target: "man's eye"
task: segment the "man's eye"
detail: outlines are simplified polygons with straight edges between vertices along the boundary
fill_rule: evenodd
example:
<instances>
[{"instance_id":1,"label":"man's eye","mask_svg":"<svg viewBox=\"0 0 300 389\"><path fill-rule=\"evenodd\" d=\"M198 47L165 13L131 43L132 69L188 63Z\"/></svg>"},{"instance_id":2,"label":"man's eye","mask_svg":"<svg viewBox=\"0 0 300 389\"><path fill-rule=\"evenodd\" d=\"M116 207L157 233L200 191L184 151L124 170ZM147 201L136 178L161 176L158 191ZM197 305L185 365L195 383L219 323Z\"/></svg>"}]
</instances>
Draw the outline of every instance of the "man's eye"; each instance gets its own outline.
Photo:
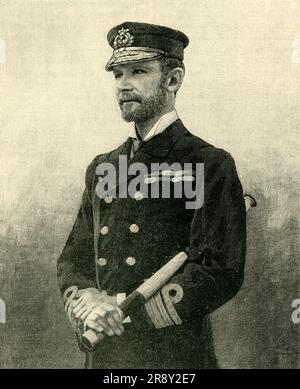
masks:
<instances>
[{"instance_id":1,"label":"man's eye","mask_svg":"<svg viewBox=\"0 0 300 389\"><path fill-rule=\"evenodd\" d=\"M136 74L141 74L146 73L146 71L142 69L134 69L133 73Z\"/></svg>"},{"instance_id":2,"label":"man's eye","mask_svg":"<svg viewBox=\"0 0 300 389\"><path fill-rule=\"evenodd\" d=\"M121 78L122 76L122 74L120 73L115 73L114 76L116 80Z\"/></svg>"}]
</instances>

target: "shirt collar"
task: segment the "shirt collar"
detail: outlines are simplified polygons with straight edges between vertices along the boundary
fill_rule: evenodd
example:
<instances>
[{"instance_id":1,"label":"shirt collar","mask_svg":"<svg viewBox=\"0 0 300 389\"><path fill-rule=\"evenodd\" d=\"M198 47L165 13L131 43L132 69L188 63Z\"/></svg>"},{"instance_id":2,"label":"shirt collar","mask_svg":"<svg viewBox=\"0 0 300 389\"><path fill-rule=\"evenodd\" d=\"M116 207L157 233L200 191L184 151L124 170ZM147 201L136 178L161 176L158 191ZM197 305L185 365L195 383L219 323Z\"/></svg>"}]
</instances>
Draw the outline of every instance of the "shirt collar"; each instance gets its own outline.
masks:
<instances>
[{"instance_id":1,"label":"shirt collar","mask_svg":"<svg viewBox=\"0 0 300 389\"><path fill-rule=\"evenodd\" d=\"M178 115L175 109L174 110L165 114L158 119L158 120L151 129L143 140L145 142L152 138L153 137L161 133L174 122L178 119ZM133 125L128 136L134 139L140 139L138 138L137 133L135 125Z\"/></svg>"}]
</instances>

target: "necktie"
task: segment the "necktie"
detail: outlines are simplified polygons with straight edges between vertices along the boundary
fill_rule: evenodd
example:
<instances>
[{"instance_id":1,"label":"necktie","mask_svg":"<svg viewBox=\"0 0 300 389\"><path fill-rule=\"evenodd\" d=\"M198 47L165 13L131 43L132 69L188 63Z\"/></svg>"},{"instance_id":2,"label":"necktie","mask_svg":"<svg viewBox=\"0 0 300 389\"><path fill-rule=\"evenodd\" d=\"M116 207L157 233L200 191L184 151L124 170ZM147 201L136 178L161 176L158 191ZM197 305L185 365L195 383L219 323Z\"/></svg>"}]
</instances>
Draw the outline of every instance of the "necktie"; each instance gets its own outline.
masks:
<instances>
[{"instance_id":1,"label":"necktie","mask_svg":"<svg viewBox=\"0 0 300 389\"><path fill-rule=\"evenodd\" d=\"M139 146L140 142L138 139L133 138L132 141L133 141L132 146L132 154L134 155L136 152Z\"/></svg>"},{"instance_id":2,"label":"necktie","mask_svg":"<svg viewBox=\"0 0 300 389\"><path fill-rule=\"evenodd\" d=\"M145 142L145 141L132 138L132 142L131 155L131 159L135 154L135 153L139 151L147 142Z\"/></svg>"}]
</instances>

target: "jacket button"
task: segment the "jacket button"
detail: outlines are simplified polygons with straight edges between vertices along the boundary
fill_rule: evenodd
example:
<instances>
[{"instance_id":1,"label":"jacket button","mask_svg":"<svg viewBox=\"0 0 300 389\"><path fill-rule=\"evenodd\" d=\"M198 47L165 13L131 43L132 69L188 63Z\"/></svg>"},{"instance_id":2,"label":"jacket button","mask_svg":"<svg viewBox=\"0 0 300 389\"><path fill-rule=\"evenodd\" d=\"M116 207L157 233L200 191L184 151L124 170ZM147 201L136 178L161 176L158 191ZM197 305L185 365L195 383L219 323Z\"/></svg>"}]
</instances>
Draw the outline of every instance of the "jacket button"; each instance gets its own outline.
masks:
<instances>
[{"instance_id":1,"label":"jacket button","mask_svg":"<svg viewBox=\"0 0 300 389\"><path fill-rule=\"evenodd\" d=\"M104 201L108 204L112 202L113 198L110 196L108 196L104 198Z\"/></svg>"},{"instance_id":2,"label":"jacket button","mask_svg":"<svg viewBox=\"0 0 300 389\"><path fill-rule=\"evenodd\" d=\"M128 257L126 260L127 265L132 266L134 266L136 263L136 259L133 257Z\"/></svg>"},{"instance_id":3,"label":"jacket button","mask_svg":"<svg viewBox=\"0 0 300 389\"><path fill-rule=\"evenodd\" d=\"M139 230L139 226L136 224L131 224L129 228L132 233L137 233Z\"/></svg>"},{"instance_id":4,"label":"jacket button","mask_svg":"<svg viewBox=\"0 0 300 389\"><path fill-rule=\"evenodd\" d=\"M134 195L135 200L138 201L143 199L144 197L143 193L141 192L136 192Z\"/></svg>"},{"instance_id":5,"label":"jacket button","mask_svg":"<svg viewBox=\"0 0 300 389\"><path fill-rule=\"evenodd\" d=\"M97 262L99 266L105 266L107 264L107 260L104 258L99 258Z\"/></svg>"},{"instance_id":6,"label":"jacket button","mask_svg":"<svg viewBox=\"0 0 300 389\"><path fill-rule=\"evenodd\" d=\"M107 226L103 226L100 231L101 235L106 235L108 233L109 229L109 227Z\"/></svg>"}]
</instances>

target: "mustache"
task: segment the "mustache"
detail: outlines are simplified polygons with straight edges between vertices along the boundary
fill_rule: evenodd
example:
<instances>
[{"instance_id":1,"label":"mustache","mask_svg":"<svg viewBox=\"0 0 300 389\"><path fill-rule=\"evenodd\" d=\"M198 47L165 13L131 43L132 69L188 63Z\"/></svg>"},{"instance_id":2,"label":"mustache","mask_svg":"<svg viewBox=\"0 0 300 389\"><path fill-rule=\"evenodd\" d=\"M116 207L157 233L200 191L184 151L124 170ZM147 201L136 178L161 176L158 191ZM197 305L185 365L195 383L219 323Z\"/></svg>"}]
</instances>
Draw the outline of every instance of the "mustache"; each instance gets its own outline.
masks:
<instances>
[{"instance_id":1,"label":"mustache","mask_svg":"<svg viewBox=\"0 0 300 389\"><path fill-rule=\"evenodd\" d=\"M130 93L123 93L117 96L119 104L121 104L125 102L131 101L135 101L141 103L142 101L141 97L139 95Z\"/></svg>"}]
</instances>

